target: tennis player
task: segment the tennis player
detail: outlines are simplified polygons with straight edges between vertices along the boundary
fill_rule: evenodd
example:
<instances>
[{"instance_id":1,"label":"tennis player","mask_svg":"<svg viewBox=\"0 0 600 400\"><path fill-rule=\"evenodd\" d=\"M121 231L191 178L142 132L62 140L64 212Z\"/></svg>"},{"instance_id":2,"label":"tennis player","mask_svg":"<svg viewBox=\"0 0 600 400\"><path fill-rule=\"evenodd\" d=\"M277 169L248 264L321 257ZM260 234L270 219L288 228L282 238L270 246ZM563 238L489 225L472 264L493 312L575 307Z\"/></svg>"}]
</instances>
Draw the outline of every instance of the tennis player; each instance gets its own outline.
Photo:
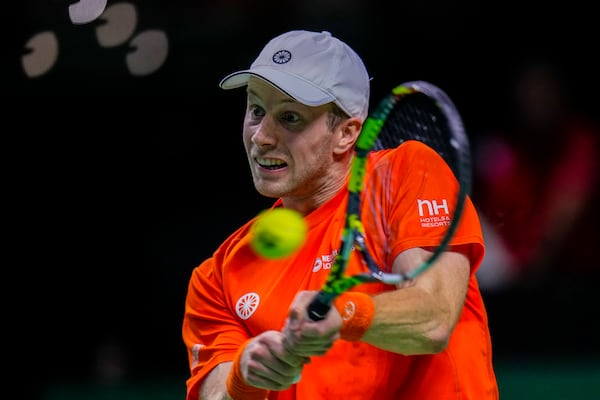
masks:
<instances>
[{"instance_id":1,"label":"tennis player","mask_svg":"<svg viewBox=\"0 0 600 400\"><path fill-rule=\"evenodd\" d=\"M306 243L296 254L277 260L267 260L254 253L249 246L249 230L252 220L241 226L191 272L181 333L188 352L190 375L187 381L187 400L341 399L498 400L487 316L475 275L485 250L479 220L471 201L467 203L463 218L447 252L433 266L408 285L362 284L339 296L325 319L316 323L305 319L306 307L327 278L330 267L338 251L346 210L347 186L354 146L369 108L370 78L363 62L353 49L327 32L293 30L269 40L249 69L227 75L220 83L221 89L247 88L247 101L242 136L256 191L274 200L273 207L286 207L302 212L309 227ZM362 218L376 263L397 272L413 269L430 254L432 224L421 223L416 198L442 198L454 176L437 154L418 142L406 143L395 149L370 156L366 173L366 182L376 174L387 173L391 196L370 196L364 199L366 209L383 209L383 213L363 213ZM358 256L350 259L347 273L353 274L365 269Z\"/></svg>"}]
</instances>

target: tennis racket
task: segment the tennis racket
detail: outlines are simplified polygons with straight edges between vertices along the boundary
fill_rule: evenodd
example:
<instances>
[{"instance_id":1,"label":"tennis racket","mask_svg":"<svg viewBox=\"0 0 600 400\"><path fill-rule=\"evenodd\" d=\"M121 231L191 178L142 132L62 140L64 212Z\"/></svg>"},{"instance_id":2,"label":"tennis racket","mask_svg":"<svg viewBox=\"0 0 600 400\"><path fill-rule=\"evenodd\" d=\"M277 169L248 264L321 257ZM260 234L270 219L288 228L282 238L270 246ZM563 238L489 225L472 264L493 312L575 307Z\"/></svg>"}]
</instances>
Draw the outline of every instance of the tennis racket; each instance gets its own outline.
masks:
<instances>
[{"instance_id":1,"label":"tennis racket","mask_svg":"<svg viewBox=\"0 0 600 400\"><path fill-rule=\"evenodd\" d=\"M397 284L414 279L430 267L446 249L459 223L467 196L471 189L471 157L469 141L466 135L461 117L454 104L444 91L432 84L424 81L413 81L398 85L384 97L365 121L360 135L355 146L355 156L352 163L349 184L349 194L345 224L342 234L340 250L332 266L326 282L308 308L309 319L316 321L324 319L336 297L356 285L367 282L382 282L388 284ZM399 274L384 272L376 264L367 249L365 241L365 229L360 219L361 195L364 185L367 156L371 151L393 148L408 140L418 140L437 151L451 168L458 182L459 187L454 203L450 204L451 219L447 225L444 235L427 260L406 274ZM350 276L345 274L346 267L353 249L359 251L370 272Z\"/></svg>"}]
</instances>

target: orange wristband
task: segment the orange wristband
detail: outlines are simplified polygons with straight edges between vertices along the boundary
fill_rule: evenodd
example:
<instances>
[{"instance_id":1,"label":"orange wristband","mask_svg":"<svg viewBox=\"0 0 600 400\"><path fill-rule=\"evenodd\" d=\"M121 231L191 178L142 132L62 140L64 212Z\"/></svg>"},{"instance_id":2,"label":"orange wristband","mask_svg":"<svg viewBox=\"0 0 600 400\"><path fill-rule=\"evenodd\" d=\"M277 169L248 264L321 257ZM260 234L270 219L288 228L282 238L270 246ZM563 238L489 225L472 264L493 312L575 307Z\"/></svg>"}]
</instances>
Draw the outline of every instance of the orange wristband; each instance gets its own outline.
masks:
<instances>
[{"instance_id":1,"label":"orange wristband","mask_svg":"<svg viewBox=\"0 0 600 400\"><path fill-rule=\"evenodd\" d=\"M227 391L232 400L265 400L269 393L267 389L257 388L246 383L245 379L244 379L240 368L241 364L241 357L246 346L250 340L249 340L240 346L233 363L226 383Z\"/></svg>"},{"instance_id":2,"label":"orange wristband","mask_svg":"<svg viewBox=\"0 0 600 400\"><path fill-rule=\"evenodd\" d=\"M374 314L374 302L370 295L359 292L347 292L338 296L334 301L334 305L342 317L342 326L340 330L341 339L348 341L357 341L361 339L371 324Z\"/></svg>"}]
</instances>

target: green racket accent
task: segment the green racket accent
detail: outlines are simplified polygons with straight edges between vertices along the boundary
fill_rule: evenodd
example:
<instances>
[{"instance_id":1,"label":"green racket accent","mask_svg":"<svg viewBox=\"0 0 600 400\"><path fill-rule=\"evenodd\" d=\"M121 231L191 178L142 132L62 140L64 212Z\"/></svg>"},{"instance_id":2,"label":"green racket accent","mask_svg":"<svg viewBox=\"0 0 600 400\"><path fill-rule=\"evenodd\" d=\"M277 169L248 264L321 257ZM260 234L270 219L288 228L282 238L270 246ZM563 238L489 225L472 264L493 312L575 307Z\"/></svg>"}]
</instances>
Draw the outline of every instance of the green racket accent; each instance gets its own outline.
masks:
<instances>
[{"instance_id":1,"label":"green racket accent","mask_svg":"<svg viewBox=\"0 0 600 400\"><path fill-rule=\"evenodd\" d=\"M312 320L323 319L335 297L354 286L363 282L366 277L360 276L343 276L347 264L354 246L356 235L364 235L364 228L359 216L360 208L360 197L364 184L364 178L368 153L372 150L375 143L388 115L393 108L398 95L393 92L384 98L373 112L364 122L362 130L355 146L355 153L352 163L348 187L349 193L345 226L342 233L342 246L340 252L335 259L327 279L320 293L309 309L309 314ZM401 85L394 89L400 93L404 93L404 89Z\"/></svg>"},{"instance_id":2,"label":"green racket accent","mask_svg":"<svg viewBox=\"0 0 600 400\"><path fill-rule=\"evenodd\" d=\"M349 192L354 193L361 192L364 184L364 178L367 155L373 148L388 116L393 109L399 98L414 91L414 89L402 85L398 85L379 103L377 107L366 119L363 124L362 130L355 146L355 156L352 163L349 185ZM358 214L358 209L349 211L356 211Z\"/></svg>"}]
</instances>

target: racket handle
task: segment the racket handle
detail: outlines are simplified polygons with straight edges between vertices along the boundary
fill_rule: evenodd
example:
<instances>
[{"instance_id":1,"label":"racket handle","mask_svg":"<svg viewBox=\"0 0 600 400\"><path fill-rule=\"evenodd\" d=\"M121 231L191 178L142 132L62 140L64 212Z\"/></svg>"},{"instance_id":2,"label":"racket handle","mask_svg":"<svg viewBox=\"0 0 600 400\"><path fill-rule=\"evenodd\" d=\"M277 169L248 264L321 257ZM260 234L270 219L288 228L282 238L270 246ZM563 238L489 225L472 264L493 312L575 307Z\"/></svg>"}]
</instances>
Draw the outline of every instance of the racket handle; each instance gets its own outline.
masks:
<instances>
[{"instance_id":1,"label":"racket handle","mask_svg":"<svg viewBox=\"0 0 600 400\"><path fill-rule=\"evenodd\" d=\"M325 319L326 316L332 305L333 297L324 293L325 292L319 292L309 305L307 311L309 318L314 321L319 321Z\"/></svg>"}]
</instances>

